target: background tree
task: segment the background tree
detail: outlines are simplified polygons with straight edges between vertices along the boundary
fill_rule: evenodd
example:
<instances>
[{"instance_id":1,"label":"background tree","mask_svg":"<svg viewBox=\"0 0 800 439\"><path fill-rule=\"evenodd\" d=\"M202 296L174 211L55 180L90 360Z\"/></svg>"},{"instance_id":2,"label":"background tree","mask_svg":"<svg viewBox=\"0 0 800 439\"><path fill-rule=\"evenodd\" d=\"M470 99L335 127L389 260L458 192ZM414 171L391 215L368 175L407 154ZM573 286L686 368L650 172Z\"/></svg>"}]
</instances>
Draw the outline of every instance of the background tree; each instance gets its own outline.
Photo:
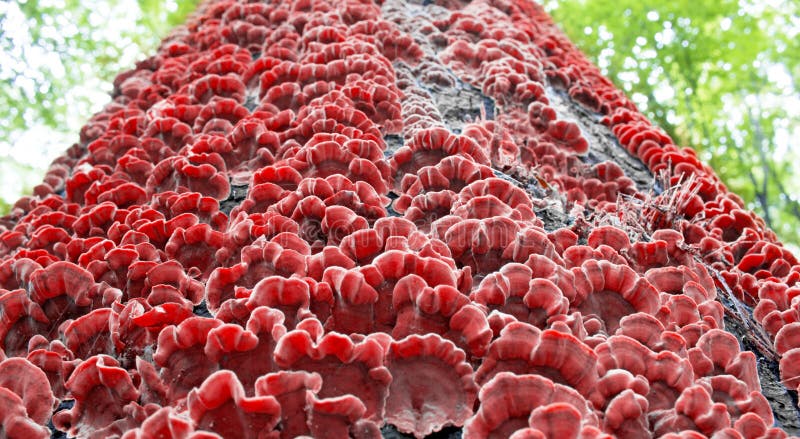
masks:
<instances>
[{"instance_id":1,"label":"background tree","mask_svg":"<svg viewBox=\"0 0 800 439\"><path fill-rule=\"evenodd\" d=\"M742 0L691 1L687 0L644 2L636 0L564 0L547 2L548 9L572 40L600 66L604 73L626 91L649 118L668 132L678 144L694 147L706 162L710 163L730 189L744 198L749 207L757 211L784 241L796 247L800 240L800 178L795 170L800 156L800 149L792 145L800 135L800 31L799 4L791 0L754 1Z\"/></svg>"}]
</instances>

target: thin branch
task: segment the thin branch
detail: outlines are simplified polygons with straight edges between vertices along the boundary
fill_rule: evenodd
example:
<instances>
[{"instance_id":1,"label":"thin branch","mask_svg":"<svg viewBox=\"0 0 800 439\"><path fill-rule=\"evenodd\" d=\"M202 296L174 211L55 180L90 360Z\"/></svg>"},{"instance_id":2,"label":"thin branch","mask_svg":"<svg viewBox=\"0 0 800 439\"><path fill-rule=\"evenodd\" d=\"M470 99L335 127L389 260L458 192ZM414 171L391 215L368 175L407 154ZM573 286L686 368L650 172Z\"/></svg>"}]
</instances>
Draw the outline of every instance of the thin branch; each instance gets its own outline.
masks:
<instances>
[{"instance_id":1,"label":"thin branch","mask_svg":"<svg viewBox=\"0 0 800 439\"><path fill-rule=\"evenodd\" d=\"M748 118L753 132L753 143L757 151L761 165L763 176L761 184L761 190L756 192L756 194L763 209L763 215L767 226L772 229L772 224L768 200L768 185L770 177L769 164L765 150L766 138L762 129L760 117L756 119L753 114L752 110L749 106L747 109ZM759 115L761 114L761 104L760 99L756 98L757 103L756 108ZM752 171L748 171L750 174L752 180Z\"/></svg>"},{"instance_id":2,"label":"thin branch","mask_svg":"<svg viewBox=\"0 0 800 439\"><path fill-rule=\"evenodd\" d=\"M758 189L760 185L757 180L752 170L748 169L747 174L754 188L755 197L762 209L764 220L768 228L772 229L772 223L770 214L769 209L769 205L766 193L759 189ZM766 177L763 179L766 180Z\"/></svg>"}]
</instances>

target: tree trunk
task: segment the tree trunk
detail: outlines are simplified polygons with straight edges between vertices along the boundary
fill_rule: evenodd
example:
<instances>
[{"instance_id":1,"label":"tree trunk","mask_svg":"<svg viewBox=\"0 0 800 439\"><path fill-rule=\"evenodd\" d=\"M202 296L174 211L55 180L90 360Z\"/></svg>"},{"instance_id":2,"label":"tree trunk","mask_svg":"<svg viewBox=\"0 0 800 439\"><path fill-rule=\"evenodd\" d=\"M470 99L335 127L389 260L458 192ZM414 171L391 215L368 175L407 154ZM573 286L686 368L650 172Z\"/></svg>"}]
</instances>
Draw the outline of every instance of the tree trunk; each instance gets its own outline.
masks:
<instances>
[{"instance_id":1,"label":"tree trunk","mask_svg":"<svg viewBox=\"0 0 800 439\"><path fill-rule=\"evenodd\" d=\"M44 182L3 220L0 280L0 344L7 358L0 368L35 370L25 387L0 377L0 396L9 394L3 429L24 428L45 437L50 406L61 401L52 425L71 436L149 437L159 431L211 431L223 437L490 437L589 436L652 437L694 429L707 437L759 430L775 435L800 431L795 392L799 383L798 309L790 299L800 266L763 223L689 149L676 147L568 41L539 6L524 0L427 1L388 0L384 2L298 0L267 3L209 2L164 41L157 54L116 78L113 100L82 129L79 143L53 163Z\"/></svg>"}]
</instances>

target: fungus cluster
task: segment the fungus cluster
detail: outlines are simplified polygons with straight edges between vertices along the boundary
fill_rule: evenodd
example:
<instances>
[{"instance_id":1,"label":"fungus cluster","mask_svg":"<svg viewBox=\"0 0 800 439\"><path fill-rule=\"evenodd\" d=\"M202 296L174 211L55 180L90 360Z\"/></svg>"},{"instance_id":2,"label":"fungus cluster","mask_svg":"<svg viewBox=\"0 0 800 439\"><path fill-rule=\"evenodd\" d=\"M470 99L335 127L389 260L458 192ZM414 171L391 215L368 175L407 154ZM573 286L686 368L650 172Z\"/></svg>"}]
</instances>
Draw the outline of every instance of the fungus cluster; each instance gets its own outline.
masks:
<instances>
[{"instance_id":1,"label":"fungus cluster","mask_svg":"<svg viewBox=\"0 0 800 439\"><path fill-rule=\"evenodd\" d=\"M654 126L559 32L539 6L527 1L302 0L253 3L219 0L205 2L193 17L164 41L157 53L115 79L113 100L81 130L79 142L53 162L42 183L0 220L0 437L50 437L48 424L71 437L94 438L378 438L386 427L419 438L450 428L462 429L463 438L785 438L760 387L755 356L726 331L720 292L751 314L780 358L780 375L789 389L800 387L800 263L689 148L680 148ZM596 136L564 109L565 102L588 115L631 159L664 178L665 190L649 194L619 162L595 159Z\"/></svg>"}]
</instances>

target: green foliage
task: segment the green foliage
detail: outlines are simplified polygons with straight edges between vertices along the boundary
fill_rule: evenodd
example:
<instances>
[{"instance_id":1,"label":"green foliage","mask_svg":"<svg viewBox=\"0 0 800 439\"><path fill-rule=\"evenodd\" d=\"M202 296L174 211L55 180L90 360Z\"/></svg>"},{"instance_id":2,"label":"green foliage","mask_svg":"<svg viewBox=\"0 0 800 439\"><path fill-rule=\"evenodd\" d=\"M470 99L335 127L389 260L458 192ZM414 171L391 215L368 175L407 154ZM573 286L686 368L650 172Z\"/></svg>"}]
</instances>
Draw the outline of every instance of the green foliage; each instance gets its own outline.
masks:
<instances>
[{"instance_id":1,"label":"green foliage","mask_svg":"<svg viewBox=\"0 0 800 439\"><path fill-rule=\"evenodd\" d=\"M160 41L196 7L198 0L106 0L102 1L62 0L22 0L17 2L0 2L0 82L0 159L3 169L0 214L7 212L7 206L22 194L30 191L30 180L38 182L50 161L77 139L77 132L89 116L100 109L109 99L110 83L118 72L133 67L135 61L153 52ZM8 172L20 173L17 179Z\"/></svg>"},{"instance_id":2,"label":"green foliage","mask_svg":"<svg viewBox=\"0 0 800 439\"><path fill-rule=\"evenodd\" d=\"M669 133L678 144L691 146L714 168L729 188L743 197L750 207L757 211L788 244L800 245L800 179L792 169L800 155L792 146L792 139L800 135L800 39L799 3L792 0L717 0L713 1L679 0L642 2L638 0L563 0L546 3L554 19L580 48L601 67L604 73L626 91L646 115Z\"/></svg>"}]
</instances>

